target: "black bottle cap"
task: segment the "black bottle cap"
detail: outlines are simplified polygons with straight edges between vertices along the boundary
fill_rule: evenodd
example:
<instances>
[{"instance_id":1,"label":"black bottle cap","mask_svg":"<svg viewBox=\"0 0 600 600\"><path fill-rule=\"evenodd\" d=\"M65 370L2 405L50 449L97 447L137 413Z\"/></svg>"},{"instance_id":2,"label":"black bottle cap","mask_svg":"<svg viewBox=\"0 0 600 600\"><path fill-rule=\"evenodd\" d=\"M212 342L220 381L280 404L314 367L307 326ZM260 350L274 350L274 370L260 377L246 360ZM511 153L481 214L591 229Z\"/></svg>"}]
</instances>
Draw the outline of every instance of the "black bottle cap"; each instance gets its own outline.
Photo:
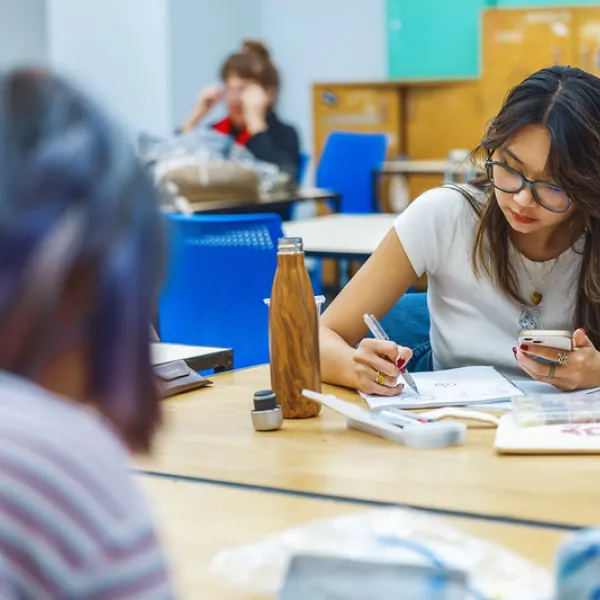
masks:
<instances>
[{"instance_id":1,"label":"black bottle cap","mask_svg":"<svg viewBox=\"0 0 600 600\"><path fill-rule=\"evenodd\" d=\"M271 410L276 409L278 405L275 393L271 390L263 390L257 391L254 395L254 408L258 411Z\"/></svg>"}]
</instances>

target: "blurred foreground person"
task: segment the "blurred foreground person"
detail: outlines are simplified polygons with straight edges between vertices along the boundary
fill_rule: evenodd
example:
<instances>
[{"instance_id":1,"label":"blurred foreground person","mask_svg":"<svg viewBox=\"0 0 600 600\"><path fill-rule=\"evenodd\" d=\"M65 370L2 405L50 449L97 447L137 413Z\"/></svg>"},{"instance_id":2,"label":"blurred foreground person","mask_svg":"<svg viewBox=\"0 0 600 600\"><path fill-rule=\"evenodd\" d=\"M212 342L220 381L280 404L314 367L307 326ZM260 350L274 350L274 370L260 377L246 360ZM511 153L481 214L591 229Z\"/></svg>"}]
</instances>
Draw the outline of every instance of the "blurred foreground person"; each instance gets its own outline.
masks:
<instances>
[{"instance_id":1,"label":"blurred foreground person","mask_svg":"<svg viewBox=\"0 0 600 600\"><path fill-rule=\"evenodd\" d=\"M159 419L159 399L150 364L149 327L152 300L157 284L161 250L160 221L155 191L123 135L95 104L65 82L45 72L22 70L0 77L0 598L7 600L173 599L163 557L143 498L130 478L129 450L147 451Z\"/></svg>"}]
</instances>

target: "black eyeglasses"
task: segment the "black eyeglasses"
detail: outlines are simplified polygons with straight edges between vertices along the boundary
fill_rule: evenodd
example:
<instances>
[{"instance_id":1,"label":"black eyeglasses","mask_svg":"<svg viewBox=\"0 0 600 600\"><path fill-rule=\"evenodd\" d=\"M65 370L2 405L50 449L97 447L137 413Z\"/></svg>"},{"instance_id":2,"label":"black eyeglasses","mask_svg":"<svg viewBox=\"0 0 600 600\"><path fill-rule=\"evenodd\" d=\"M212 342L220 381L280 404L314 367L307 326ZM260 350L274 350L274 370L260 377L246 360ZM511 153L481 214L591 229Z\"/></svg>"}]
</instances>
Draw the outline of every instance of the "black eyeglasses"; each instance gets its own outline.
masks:
<instances>
[{"instance_id":1,"label":"black eyeglasses","mask_svg":"<svg viewBox=\"0 0 600 600\"><path fill-rule=\"evenodd\" d=\"M563 189L547 181L534 180L534 181L527 179L523 174L504 163L487 159L486 164L488 178L493 187L503 192L515 194L527 187L529 187L536 202L544 208L554 213L566 213L571 204L571 200Z\"/></svg>"}]
</instances>

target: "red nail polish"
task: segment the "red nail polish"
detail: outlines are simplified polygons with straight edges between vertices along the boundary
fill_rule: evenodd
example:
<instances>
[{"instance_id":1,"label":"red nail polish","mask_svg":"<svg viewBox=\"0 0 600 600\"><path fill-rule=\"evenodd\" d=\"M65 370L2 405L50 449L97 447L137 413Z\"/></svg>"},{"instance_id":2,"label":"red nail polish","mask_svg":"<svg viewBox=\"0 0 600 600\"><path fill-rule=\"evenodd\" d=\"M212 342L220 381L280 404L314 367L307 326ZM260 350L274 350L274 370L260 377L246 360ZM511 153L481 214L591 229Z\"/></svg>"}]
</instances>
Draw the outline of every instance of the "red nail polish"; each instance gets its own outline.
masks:
<instances>
[{"instance_id":1,"label":"red nail polish","mask_svg":"<svg viewBox=\"0 0 600 600\"><path fill-rule=\"evenodd\" d=\"M583 328L581 328L581 330L583 333L583 334L587 336L587 333L585 329Z\"/></svg>"},{"instance_id":2,"label":"red nail polish","mask_svg":"<svg viewBox=\"0 0 600 600\"><path fill-rule=\"evenodd\" d=\"M529 347L529 346L525 344L521 344L520 347L521 350L524 351L528 351Z\"/></svg>"},{"instance_id":3,"label":"red nail polish","mask_svg":"<svg viewBox=\"0 0 600 600\"><path fill-rule=\"evenodd\" d=\"M406 363L406 359L402 358L401 358L397 361L396 365L400 370Z\"/></svg>"},{"instance_id":4,"label":"red nail polish","mask_svg":"<svg viewBox=\"0 0 600 600\"><path fill-rule=\"evenodd\" d=\"M516 347L513 347L512 350L515 357L516 358L517 351Z\"/></svg>"}]
</instances>

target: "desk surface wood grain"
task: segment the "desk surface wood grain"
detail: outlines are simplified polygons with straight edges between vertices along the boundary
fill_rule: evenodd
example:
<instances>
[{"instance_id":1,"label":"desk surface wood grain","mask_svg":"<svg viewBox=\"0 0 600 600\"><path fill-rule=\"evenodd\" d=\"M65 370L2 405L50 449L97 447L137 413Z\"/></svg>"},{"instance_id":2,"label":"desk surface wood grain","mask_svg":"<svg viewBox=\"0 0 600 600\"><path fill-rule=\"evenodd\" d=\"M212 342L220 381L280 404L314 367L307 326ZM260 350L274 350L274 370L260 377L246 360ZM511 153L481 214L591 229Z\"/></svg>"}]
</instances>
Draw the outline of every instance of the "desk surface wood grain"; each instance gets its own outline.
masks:
<instances>
[{"instance_id":1,"label":"desk surface wood grain","mask_svg":"<svg viewBox=\"0 0 600 600\"><path fill-rule=\"evenodd\" d=\"M146 476L139 476L139 481L149 500L180 597L184 600L195 600L205 598L258 600L266 597L251 594L230 586L211 571L210 565L217 553L228 548L259 541L267 536L315 519L332 518L366 509L344 503L322 500L310 499ZM564 532L533 527L527 527L470 519L444 519L443 521L465 532L500 544L544 567L551 568L556 547L565 536Z\"/></svg>"},{"instance_id":2,"label":"desk surface wood grain","mask_svg":"<svg viewBox=\"0 0 600 600\"><path fill-rule=\"evenodd\" d=\"M246 484L383 502L403 503L420 507L580 526L598 525L600 498L600 460L594 456L498 456L492 447L495 429L486 427L469 428L466 446L427 451L417 451L362 433L348 430L342 417L326 409L317 418L301 421L286 421L283 428L277 432L258 433L253 430L250 418L253 391L270 386L267 366L222 374L215 378L215 386L179 396L165 403L165 426L158 438L153 457L139 460L139 467L152 471ZM347 390L326 388L342 397L361 402L357 394Z\"/></svg>"}]
</instances>

